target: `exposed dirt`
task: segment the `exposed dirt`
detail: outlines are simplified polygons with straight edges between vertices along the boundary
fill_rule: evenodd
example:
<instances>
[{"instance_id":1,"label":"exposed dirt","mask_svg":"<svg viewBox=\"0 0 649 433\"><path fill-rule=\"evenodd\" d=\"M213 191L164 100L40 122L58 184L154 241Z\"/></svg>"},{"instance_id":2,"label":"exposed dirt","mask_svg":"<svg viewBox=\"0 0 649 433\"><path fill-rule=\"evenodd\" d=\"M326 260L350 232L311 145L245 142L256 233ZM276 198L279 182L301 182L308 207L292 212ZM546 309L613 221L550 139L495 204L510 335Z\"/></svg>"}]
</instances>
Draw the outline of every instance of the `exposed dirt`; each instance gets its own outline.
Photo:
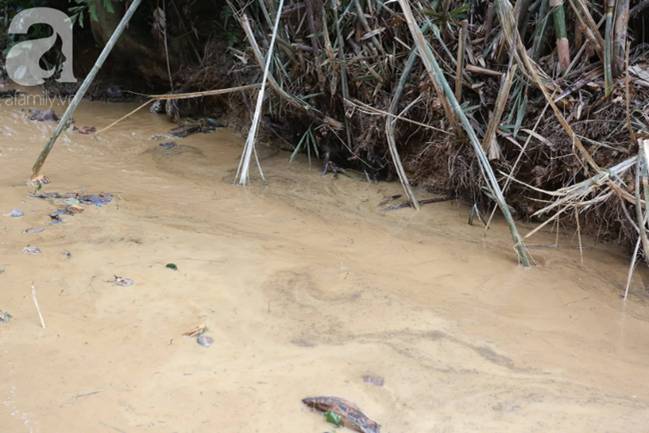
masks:
<instances>
[{"instance_id":1,"label":"exposed dirt","mask_svg":"<svg viewBox=\"0 0 649 433\"><path fill-rule=\"evenodd\" d=\"M52 203L31 198L25 183L32 163L55 123L30 122L18 108L3 104L0 110L0 215L21 208L23 218L0 217L0 309L14 316L0 326L0 425L3 432L218 432L319 433L332 428L302 404L302 397L331 394L354 402L386 432L646 432L649 421L649 307L643 282L635 281L631 300L625 305L620 298L628 263L618 251L586 241L583 266L573 239L561 239L560 248L549 248L555 237L541 234L532 250L540 265L528 271L516 266L507 230L497 223L485 239L483 229L465 224L468 210L458 203L432 204L417 212L407 209L383 213L377 207L384 197L400 192L397 184L370 184L345 177L319 177L319 167L300 162L288 165L288 155L261 151L268 184L245 189L231 185L243 141L226 129L176 140L179 147L169 153L150 137L172 128L165 118L144 111L100 136L66 133L44 169L51 182L44 191L113 192L114 202L100 208L92 206L56 225L48 225ZM75 117L78 124L102 127L132 109L131 105L86 102ZM214 343L206 348L184 334L203 323ZM31 296L33 283L47 327L42 330ZM135 282L127 288L114 284L116 275ZM367 375L383 378L382 387L363 381ZM27 244L42 249L37 256L22 253Z\"/></svg>"}]
</instances>

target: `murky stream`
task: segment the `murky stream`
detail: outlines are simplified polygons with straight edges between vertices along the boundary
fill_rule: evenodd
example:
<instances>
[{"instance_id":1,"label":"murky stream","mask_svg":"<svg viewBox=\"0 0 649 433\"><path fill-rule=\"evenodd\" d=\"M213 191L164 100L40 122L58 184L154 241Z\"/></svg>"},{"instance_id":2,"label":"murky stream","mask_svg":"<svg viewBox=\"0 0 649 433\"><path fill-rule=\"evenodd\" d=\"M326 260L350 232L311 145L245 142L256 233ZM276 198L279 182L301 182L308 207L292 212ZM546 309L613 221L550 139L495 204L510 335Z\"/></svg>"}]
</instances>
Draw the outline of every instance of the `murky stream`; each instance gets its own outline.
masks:
<instances>
[{"instance_id":1,"label":"murky stream","mask_svg":"<svg viewBox=\"0 0 649 433\"><path fill-rule=\"evenodd\" d=\"M485 236L483 228L466 225L467 209L460 203L433 204L420 210L381 211L378 205L386 196L400 192L397 184L372 184L345 177L322 177L304 161L288 164L288 155L262 149L263 164L269 183L244 189L231 185L243 139L225 129L175 140L180 147L167 151L153 138L173 127L164 118L143 111L99 136L66 133L43 170L52 182L44 191L113 192L116 200L103 208L90 207L56 225L48 224L52 203L31 198L25 183L32 163L54 124L29 122L15 106L0 107L0 270L0 310L11 312L13 320L0 326L0 432L5 433L171 432L322 433L333 427L301 404L303 396L334 395L353 401L383 426L382 432L649 432L649 304L641 276L634 281L632 296L625 306L621 299L628 263L618 250L586 240L582 265L574 238L566 234L555 249L553 234L535 236L532 251L540 265L529 271L516 266L508 232L499 223ZM85 102L75 117L77 125L105 126L131 109L132 105ZM215 343L207 349L182 333L204 323ZM31 296L33 283L46 324L42 330ZM115 274L135 281L130 288L112 284ZM382 387L363 381L367 374L384 378ZM39 246L41 255L23 254L26 245ZM20 219L3 215L18 207L26 214ZM45 228L41 233L24 233L35 226ZM176 263L178 271L164 267Z\"/></svg>"}]
</instances>

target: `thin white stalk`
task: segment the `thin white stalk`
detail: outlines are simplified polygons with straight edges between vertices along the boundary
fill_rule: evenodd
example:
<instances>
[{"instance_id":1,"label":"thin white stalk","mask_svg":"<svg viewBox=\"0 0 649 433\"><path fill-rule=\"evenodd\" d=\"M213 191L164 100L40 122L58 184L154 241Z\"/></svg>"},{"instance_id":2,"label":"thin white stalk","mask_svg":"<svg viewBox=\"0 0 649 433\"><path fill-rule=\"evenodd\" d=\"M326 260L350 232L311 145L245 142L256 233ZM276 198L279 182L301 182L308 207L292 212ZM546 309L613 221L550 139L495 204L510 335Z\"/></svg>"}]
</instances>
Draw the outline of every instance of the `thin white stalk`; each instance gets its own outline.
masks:
<instances>
[{"instance_id":1,"label":"thin white stalk","mask_svg":"<svg viewBox=\"0 0 649 433\"><path fill-rule=\"evenodd\" d=\"M626 301L628 297L630 287L632 280L633 275L641 242L640 236L638 237L633 254L627 276L627 281L624 296L624 301Z\"/></svg>"},{"instance_id":2,"label":"thin white stalk","mask_svg":"<svg viewBox=\"0 0 649 433\"><path fill-rule=\"evenodd\" d=\"M274 27L270 45L266 58L265 67L260 90L258 94L255 111L251 127L249 131L240 164L240 169L237 174L238 178L237 182L241 185L246 185L249 181L250 164L254 149L257 132L262 110L266 86L272 61L273 53L284 3L284 0L279 0L279 4L275 19ZM262 178L264 178L258 159L256 159Z\"/></svg>"},{"instance_id":3,"label":"thin white stalk","mask_svg":"<svg viewBox=\"0 0 649 433\"><path fill-rule=\"evenodd\" d=\"M32 283L32 299L38 314L40 321L41 326L44 330L46 327L45 322L39 306L39 304L36 295L36 289L34 285Z\"/></svg>"}]
</instances>

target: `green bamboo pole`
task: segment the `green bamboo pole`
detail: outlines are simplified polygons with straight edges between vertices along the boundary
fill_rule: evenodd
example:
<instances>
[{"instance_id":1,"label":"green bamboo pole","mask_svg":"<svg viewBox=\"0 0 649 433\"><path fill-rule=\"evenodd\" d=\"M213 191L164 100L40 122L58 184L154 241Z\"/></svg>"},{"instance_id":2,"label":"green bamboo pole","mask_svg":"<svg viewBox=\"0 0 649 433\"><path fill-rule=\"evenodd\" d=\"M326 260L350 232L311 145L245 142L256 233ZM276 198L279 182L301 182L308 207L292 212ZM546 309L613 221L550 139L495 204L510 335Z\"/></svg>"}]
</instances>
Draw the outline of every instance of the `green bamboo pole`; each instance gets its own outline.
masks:
<instances>
[{"instance_id":1,"label":"green bamboo pole","mask_svg":"<svg viewBox=\"0 0 649 433\"><path fill-rule=\"evenodd\" d=\"M560 69L562 72L567 70L570 64L570 48L567 33L563 0L550 0L549 2L552 9L557 51Z\"/></svg>"},{"instance_id":2,"label":"green bamboo pole","mask_svg":"<svg viewBox=\"0 0 649 433\"><path fill-rule=\"evenodd\" d=\"M110 53L116 44L118 40L131 18L138 8L142 0L133 0L133 1L103 49L91 70L84 80L62 117L49 140L39 155L33 167L32 179L38 178L41 169L59 136L68 126L72 116Z\"/></svg>"},{"instance_id":3,"label":"green bamboo pole","mask_svg":"<svg viewBox=\"0 0 649 433\"><path fill-rule=\"evenodd\" d=\"M532 265L532 260L523 239L520 235L492 168L473 127L459 104L434 55L415 19L408 0L398 0L403 12L421 58L428 73L436 88L441 88L442 92L437 93L439 97L445 100L460 121L478 158L481 171L493 196L501 211L509 227L518 256L519 261L523 266L528 267Z\"/></svg>"}]
</instances>

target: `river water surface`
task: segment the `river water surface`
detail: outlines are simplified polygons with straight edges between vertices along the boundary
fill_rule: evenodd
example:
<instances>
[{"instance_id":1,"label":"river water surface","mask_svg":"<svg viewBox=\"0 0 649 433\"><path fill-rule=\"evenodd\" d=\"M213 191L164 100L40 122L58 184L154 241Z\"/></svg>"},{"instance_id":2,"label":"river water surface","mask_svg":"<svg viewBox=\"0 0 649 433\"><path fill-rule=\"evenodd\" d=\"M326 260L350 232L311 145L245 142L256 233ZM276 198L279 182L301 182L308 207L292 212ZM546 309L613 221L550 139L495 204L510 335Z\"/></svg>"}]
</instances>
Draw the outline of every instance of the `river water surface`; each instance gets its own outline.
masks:
<instances>
[{"instance_id":1,"label":"river water surface","mask_svg":"<svg viewBox=\"0 0 649 433\"><path fill-rule=\"evenodd\" d=\"M620 251L585 240L583 265L572 235L562 236L558 248L553 248L554 235L542 234L532 239L537 266L529 271L517 266L507 230L499 223L485 235L483 228L467 225L467 207L451 202L384 213L379 206L384 197L400 192L397 184L372 184L344 176L322 177L303 160L289 164L287 154L260 149L268 185L232 186L243 139L226 129L176 140L177 148L164 150L154 137L174 127L162 117L142 111L99 136L65 133L43 170L51 181L45 192L112 192L114 203L65 218L62 224L48 225L54 204L32 198L26 183L31 165L55 124L30 122L18 108L3 105L0 112L0 309L14 315L9 323L0 323L0 429L1 433L180 432L260 433L322 433L333 428L300 403L305 396L334 395L353 401L387 433L464 432L649 432L649 304L641 275L636 277L626 306L621 299L628 263ZM132 109L132 105L85 102L75 117L78 125L104 126ZM182 334L203 323L215 343L207 349ZM47 327L42 330L32 299L33 284ZM126 288L113 284L115 274L135 281ZM362 380L364 375L381 376L382 387ZM22 219L4 216L16 207L24 212ZM22 248L37 245L42 254L27 255ZM164 267L176 263L178 271Z\"/></svg>"}]
</instances>

